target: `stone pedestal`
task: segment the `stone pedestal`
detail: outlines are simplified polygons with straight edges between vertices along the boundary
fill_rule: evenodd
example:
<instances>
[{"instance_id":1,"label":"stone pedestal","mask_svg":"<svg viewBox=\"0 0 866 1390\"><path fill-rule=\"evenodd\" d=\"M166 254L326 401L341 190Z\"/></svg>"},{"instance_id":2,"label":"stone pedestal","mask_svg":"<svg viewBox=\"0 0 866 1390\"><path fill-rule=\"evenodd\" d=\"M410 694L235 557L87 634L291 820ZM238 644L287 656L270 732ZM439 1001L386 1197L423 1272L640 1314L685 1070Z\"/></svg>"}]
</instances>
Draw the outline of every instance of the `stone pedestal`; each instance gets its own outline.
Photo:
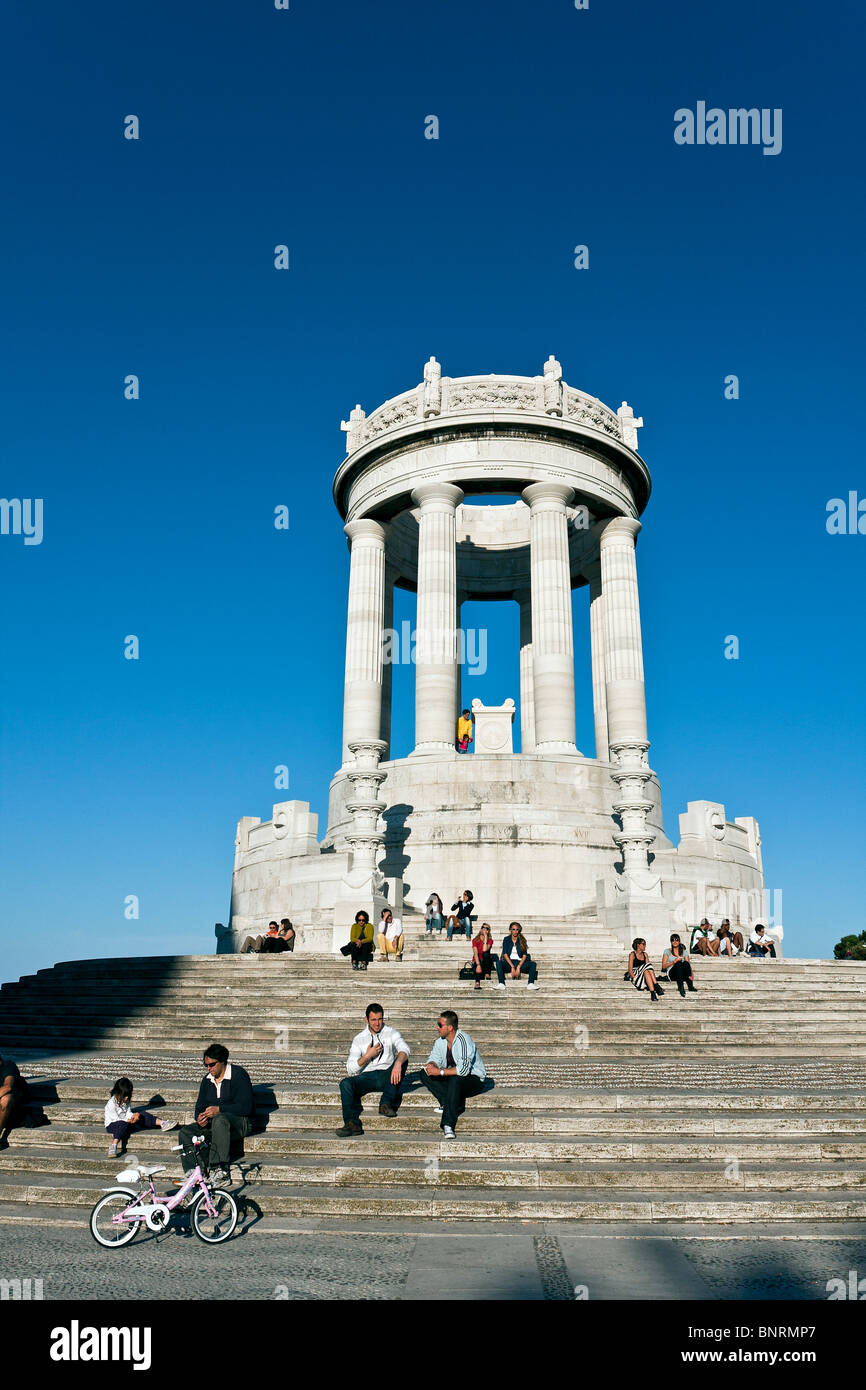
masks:
<instances>
[{"instance_id":1,"label":"stone pedestal","mask_svg":"<svg viewBox=\"0 0 866 1390\"><path fill-rule=\"evenodd\" d=\"M475 754L494 754L513 755L513 723L515 715L515 701L509 698L499 707L484 706L477 698L472 701L472 713L474 718Z\"/></svg>"}]
</instances>

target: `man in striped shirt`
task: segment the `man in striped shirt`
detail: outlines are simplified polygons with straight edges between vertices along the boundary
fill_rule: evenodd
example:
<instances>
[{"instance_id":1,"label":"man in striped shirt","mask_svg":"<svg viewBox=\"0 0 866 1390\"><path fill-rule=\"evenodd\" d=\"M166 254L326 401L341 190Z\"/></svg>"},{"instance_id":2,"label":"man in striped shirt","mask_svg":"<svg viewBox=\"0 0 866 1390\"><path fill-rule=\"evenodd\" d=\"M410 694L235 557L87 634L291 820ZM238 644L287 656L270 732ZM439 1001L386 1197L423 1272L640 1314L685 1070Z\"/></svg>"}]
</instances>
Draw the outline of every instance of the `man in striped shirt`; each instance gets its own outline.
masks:
<instances>
[{"instance_id":1,"label":"man in striped shirt","mask_svg":"<svg viewBox=\"0 0 866 1390\"><path fill-rule=\"evenodd\" d=\"M477 1095L483 1088L487 1074L482 1058L470 1036L466 1032L458 1030L458 1014L447 1009L439 1015L437 1022L438 1035L425 1068L421 1074L421 1080L438 1100L442 1108L442 1121L440 1126L446 1139L454 1139L457 1119L464 1112L467 1097Z\"/></svg>"}]
</instances>

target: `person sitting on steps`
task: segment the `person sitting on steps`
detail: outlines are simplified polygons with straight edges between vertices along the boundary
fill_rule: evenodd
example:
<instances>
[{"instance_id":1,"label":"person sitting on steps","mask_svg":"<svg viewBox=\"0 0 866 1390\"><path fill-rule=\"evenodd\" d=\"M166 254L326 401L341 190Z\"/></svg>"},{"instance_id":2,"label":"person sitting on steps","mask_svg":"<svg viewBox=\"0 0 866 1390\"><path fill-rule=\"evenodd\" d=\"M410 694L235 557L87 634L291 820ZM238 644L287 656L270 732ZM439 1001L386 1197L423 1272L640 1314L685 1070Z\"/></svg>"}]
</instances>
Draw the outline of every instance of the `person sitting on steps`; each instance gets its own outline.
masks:
<instances>
[{"instance_id":1,"label":"person sitting on steps","mask_svg":"<svg viewBox=\"0 0 866 1390\"><path fill-rule=\"evenodd\" d=\"M692 992L697 992L693 982L693 976L688 954L683 945L679 934L673 933L670 938L670 947L665 949L662 959L662 973L676 983L681 997L685 997L685 985Z\"/></svg>"},{"instance_id":2,"label":"person sitting on steps","mask_svg":"<svg viewBox=\"0 0 866 1390\"><path fill-rule=\"evenodd\" d=\"M720 952L720 942L708 919L704 918L692 934L691 950L706 956L718 956Z\"/></svg>"},{"instance_id":3,"label":"person sitting on steps","mask_svg":"<svg viewBox=\"0 0 866 1390\"><path fill-rule=\"evenodd\" d=\"M475 973L475 980L474 989L480 992L483 979L489 979L498 960L497 954L493 953L493 942L492 931L488 923L483 923L478 935L472 940L473 956L473 965Z\"/></svg>"},{"instance_id":4,"label":"person sitting on steps","mask_svg":"<svg viewBox=\"0 0 866 1390\"><path fill-rule=\"evenodd\" d=\"M498 980L497 988L504 989L506 971L513 980L519 980L523 974L528 977L528 990L537 990L537 966L529 954L526 940L520 922L511 922L509 929L509 934L504 938L500 954L496 962L496 968Z\"/></svg>"},{"instance_id":5,"label":"person sitting on steps","mask_svg":"<svg viewBox=\"0 0 866 1390\"><path fill-rule=\"evenodd\" d=\"M721 923L718 934L719 950L720 956L724 956L728 959L732 959L743 952L744 946L742 932L732 932L729 918Z\"/></svg>"},{"instance_id":6,"label":"person sitting on steps","mask_svg":"<svg viewBox=\"0 0 866 1390\"><path fill-rule=\"evenodd\" d=\"M776 958L775 945L771 938L765 935L765 929L763 924L757 923L749 938L749 944L746 953L751 957L762 959L769 955L772 959Z\"/></svg>"},{"instance_id":7,"label":"person sitting on steps","mask_svg":"<svg viewBox=\"0 0 866 1390\"><path fill-rule=\"evenodd\" d=\"M379 1113L387 1118L395 1118L400 1104L403 1080L410 1049L396 1029L384 1026L384 1011L379 1003L370 1003L365 1011L366 1027L353 1038L346 1064L347 1075L339 1085L344 1126L336 1131L337 1137L344 1138L358 1136L364 1133L360 1118L362 1111L361 1097L371 1092L380 1092Z\"/></svg>"},{"instance_id":8,"label":"person sitting on steps","mask_svg":"<svg viewBox=\"0 0 866 1390\"><path fill-rule=\"evenodd\" d=\"M458 933L462 932L469 938L471 934L471 918L474 910L473 895L471 890L465 890L460 897L452 906L451 912L447 920L447 939L451 941L455 928Z\"/></svg>"},{"instance_id":9,"label":"person sitting on steps","mask_svg":"<svg viewBox=\"0 0 866 1390\"><path fill-rule=\"evenodd\" d=\"M273 919L268 925L267 933L257 936L248 936L241 947L240 953L269 953L271 949L271 943L277 941L279 934L278 923Z\"/></svg>"},{"instance_id":10,"label":"person sitting on steps","mask_svg":"<svg viewBox=\"0 0 866 1390\"><path fill-rule=\"evenodd\" d=\"M106 1131L112 1135L112 1141L107 1154L111 1158L119 1156L125 1151L129 1135L135 1130L159 1128L165 1131L173 1130L176 1126L176 1122L167 1118L159 1119L146 1110L133 1111L131 1105L133 1090L133 1085L128 1077L122 1076L114 1084L104 1111L104 1122Z\"/></svg>"},{"instance_id":11,"label":"person sitting on steps","mask_svg":"<svg viewBox=\"0 0 866 1390\"><path fill-rule=\"evenodd\" d=\"M656 1002L658 998L664 996L664 991L659 984L646 952L646 941L642 938L636 938L633 942L632 949L629 956L627 975L636 990L649 990L651 1002Z\"/></svg>"},{"instance_id":12,"label":"person sitting on steps","mask_svg":"<svg viewBox=\"0 0 866 1390\"><path fill-rule=\"evenodd\" d=\"M468 1033L458 1030L459 1018L455 1011L445 1010L439 1016L437 1023L437 1035L427 1063L420 1076L422 1082L436 1098L442 1111L441 1127L445 1139L455 1139L457 1119L465 1110L467 1097L477 1095L483 1090L487 1074L485 1066L478 1050Z\"/></svg>"},{"instance_id":13,"label":"person sitting on steps","mask_svg":"<svg viewBox=\"0 0 866 1390\"><path fill-rule=\"evenodd\" d=\"M231 1187L230 1160L232 1142L247 1136L251 1132L254 1101L251 1079L245 1069L228 1061L229 1052L222 1044L214 1043L204 1051L203 1058L206 1074L201 1083L194 1111L195 1123L182 1126L179 1132L182 1148L182 1165L185 1173L191 1172L199 1162L199 1155L191 1140L202 1135L209 1141L208 1167L219 1170L212 1184L217 1188Z\"/></svg>"},{"instance_id":14,"label":"person sitting on steps","mask_svg":"<svg viewBox=\"0 0 866 1390\"><path fill-rule=\"evenodd\" d=\"M380 951L380 961L388 961L390 955L394 956L397 961L402 961L404 942L404 936L401 919L394 918L390 909L386 908L382 910L377 939Z\"/></svg>"},{"instance_id":15,"label":"person sitting on steps","mask_svg":"<svg viewBox=\"0 0 866 1390\"><path fill-rule=\"evenodd\" d=\"M24 1104L27 1094L27 1084L22 1077L16 1063L0 1056L0 1149L8 1148L8 1135L16 1124L21 1123L24 1115Z\"/></svg>"},{"instance_id":16,"label":"person sitting on steps","mask_svg":"<svg viewBox=\"0 0 866 1390\"><path fill-rule=\"evenodd\" d=\"M439 895L434 892L429 896L425 905L425 932L431 934L435 928L440 934L445 925L444 911L442 901Z\"/></svg>"},{"instance_id":17,"label":"person sitting on steps","mask_svg":"<svg viewBox=\"0 0 866 1390\"><path fill-rule=\"evenodd\" d=\"M369 914L364 910L359 910L356 914L350 933L350 942L340 949L340 953L351 958L352 969L365 971L373 955L374 949L373 926L369 918Z\"/></svg>"}]
</instances>

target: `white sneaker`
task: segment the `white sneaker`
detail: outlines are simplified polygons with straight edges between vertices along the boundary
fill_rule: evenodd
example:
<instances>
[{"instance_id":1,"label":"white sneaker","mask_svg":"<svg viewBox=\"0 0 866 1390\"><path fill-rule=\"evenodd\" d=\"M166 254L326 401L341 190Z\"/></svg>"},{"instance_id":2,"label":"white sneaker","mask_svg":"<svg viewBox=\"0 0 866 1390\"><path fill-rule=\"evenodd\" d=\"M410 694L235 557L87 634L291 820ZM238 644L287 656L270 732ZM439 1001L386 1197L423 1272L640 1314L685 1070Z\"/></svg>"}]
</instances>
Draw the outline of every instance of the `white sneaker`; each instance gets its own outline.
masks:
<instances>
[{"instance_id":1,"label":"white sneaker","mask_svg":"<svg viewBox=\"0 0 866 1390\"><path fill-rule=\"evenodd\" d=\"M175 1129L177 1126L177 1122L173 1120L161 1120L159 1123L161 1129L166 1132Z\"/></svg>"},{"instance_id":2,"label":"white sneaker","mask_svg":"<svg viewBox=\"0 0 866 1390\"><path fill-rule=\"evenodd\" d=\"M504 983L497 983L495 987L496 988L502 990L504 990L506 987Z\"/></svg>"},{"instance_id":3,"label":"white sneaker","mask_svg":"<svg viewBox=\"0 0 866 1390\"><path fill-rule=\"evenodd\" d=\"M535 983L530 983L527 987L528 990L536 990L540 987Z\"/></svg>"},{"instance_id":4,"label":"white sneaker","mask_svg":"<svg viewBox=\"0 0 866 1390\"><path fill-rule=\"evenodd\" d=\"M443 1127L443 1135L445 1139L455 1139L456 1137L455 1131L451 1127L447 1125Z\"/></svg>"},{"instance_id":5,"label":"white sneaker","mask_svg":"<svg viewBox=\"0 0 866 1390\"><path fill-rule=\"evenodd\" d=\"M441 1106L438 1106L434 1107L434 1113L438 1113L439 1114L443 1113L443 1107Z\"/></svg>"}]
</instances>

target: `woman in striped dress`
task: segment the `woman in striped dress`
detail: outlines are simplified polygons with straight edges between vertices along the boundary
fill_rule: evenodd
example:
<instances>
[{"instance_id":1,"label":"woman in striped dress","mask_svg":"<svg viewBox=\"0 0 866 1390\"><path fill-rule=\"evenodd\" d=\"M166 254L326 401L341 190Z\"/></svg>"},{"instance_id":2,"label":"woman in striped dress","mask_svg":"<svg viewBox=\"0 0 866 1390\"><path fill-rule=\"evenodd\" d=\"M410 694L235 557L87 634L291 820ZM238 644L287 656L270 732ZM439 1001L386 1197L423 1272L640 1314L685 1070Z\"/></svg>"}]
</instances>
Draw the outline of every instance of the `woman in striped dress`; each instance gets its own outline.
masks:
<instances>
[{"instance_id":1,"label":"woman in striped dress","mask_svg":"<svg viewBox=\"0 0 866 1390\"><path fill-rule=\"evenodd\" d=\"M633 943L628 962L628 975L636 990L648 989L652 1003L665 993L658 982L646 952L646 943L644 938L635 938Z\"/></svg>"}]
</instances>

